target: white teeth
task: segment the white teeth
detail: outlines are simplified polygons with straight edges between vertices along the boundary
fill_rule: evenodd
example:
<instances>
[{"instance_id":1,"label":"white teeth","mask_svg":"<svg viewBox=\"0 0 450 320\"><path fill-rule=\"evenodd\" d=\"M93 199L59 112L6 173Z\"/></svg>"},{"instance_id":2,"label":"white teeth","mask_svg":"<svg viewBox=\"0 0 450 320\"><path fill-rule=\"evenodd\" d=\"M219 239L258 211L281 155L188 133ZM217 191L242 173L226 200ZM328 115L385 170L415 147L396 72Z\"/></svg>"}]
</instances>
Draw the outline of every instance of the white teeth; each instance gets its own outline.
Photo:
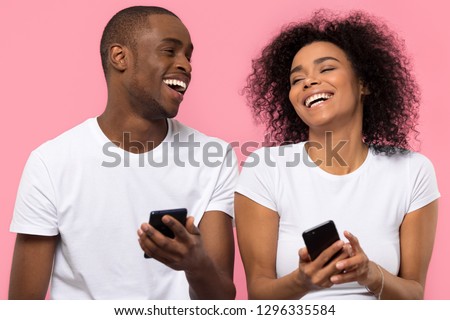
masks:
<instances>
[{"instance_id":1,"label":"white teeth","mask_svg":"<svg viewBox=\"0 0 450 320\"><path fill-rule=\"evenodd\" d=\"M179 80L173 79L164 79L163 82L168 85L173 86L177 86L181 88L181 89L177 91L185 92L184 91L186 90L187 86L185 82Z\"/></svg>"},{"instance_id":2,"label":"white teeth","mask_svg":"<svg viewBox=\"0 0 450 320\"><path fill-rule=\"evenodd\" d=\"M313 104L313 102L319 99L327 100L333 96L332 94L326 93L318 93L320 94L315 94L309 97L305 100L305 104L307 107L311 107Z\"/></svg>"}]
</instances>

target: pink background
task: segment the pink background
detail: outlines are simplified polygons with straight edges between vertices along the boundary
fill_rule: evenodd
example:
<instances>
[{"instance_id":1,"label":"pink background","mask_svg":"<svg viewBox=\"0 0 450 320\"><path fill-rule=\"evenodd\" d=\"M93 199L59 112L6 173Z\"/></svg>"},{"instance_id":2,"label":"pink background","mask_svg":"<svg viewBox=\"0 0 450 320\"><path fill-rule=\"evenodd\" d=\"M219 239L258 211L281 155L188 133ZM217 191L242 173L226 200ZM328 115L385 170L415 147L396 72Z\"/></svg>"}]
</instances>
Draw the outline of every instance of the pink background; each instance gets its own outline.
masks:
<instances>
[{"instance_id":1,"label":"pink background","mask_svg":"<svg viewBox=\"0 0 450 320\"><path fill-rule=\"evenodd\" d=\"M31 1L1 0L0 7L1 74L0 79L0 103L2 112L0 127L0 135L3 139L0 172L1 181L0 206L0 299L6 299L14 240L16 236L8 231L21 172L31 150L86 119L100 114L105 106L106 90L98 51L101 34L106 23L118 10L131 5L161 5L175 12L189 28L195 47L193 58L193 80L183 103L178 119L208 134L217 136L228 141L262 141L262 130L254 125L243 97L239 94L250 68L250 61L267 41L278 32L282 25L309 15L312 10L324 7L337 10L362 9L384 18L404 39L414 62L416 75L422 89L422 103L420 127L422 146L420 151L431 159L435 166L441 193L439 220L434 251L428 275L426 290L426 299L450 299L450 257L448 247L450 236L449 198L450 186L450 171L446 160L450 128L450 114L448 101L450 66L450 41L445 31L450 27L448 15L450 7L443 1L396 1L362 0L334 1L328 0L300 1L296 0L274 1L251 0L205 1L183 0L161 1L111 1L89 0L67 1L49 0ZM238 299L246 299L245 278L239 256L237 256L235 278L238 290Z\"/></svg>"}]
</instances>

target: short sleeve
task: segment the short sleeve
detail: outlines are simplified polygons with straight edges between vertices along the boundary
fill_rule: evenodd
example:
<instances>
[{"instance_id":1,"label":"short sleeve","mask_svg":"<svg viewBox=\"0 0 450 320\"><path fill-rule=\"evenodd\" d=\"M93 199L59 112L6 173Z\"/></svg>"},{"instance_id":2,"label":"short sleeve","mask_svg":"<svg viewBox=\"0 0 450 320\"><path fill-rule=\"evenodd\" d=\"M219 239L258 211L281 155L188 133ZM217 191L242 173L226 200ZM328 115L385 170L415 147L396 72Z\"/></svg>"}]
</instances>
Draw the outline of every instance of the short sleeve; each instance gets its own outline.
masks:
<instances>
[{"instance_id":1,"label":"short sleeve","mask_svg":"<svg viewBox=\"0 0 450 320\"><path fill-rule=\"evenodd\" d=\"M434 168L430 160L422 155L416 153L412 155L410 165L410 173L411 199L409 208L407 212L409 213L421 208L439 198L440 194L438 188L436 176Z\"/></svg>"},{"instance_id":2,"label":"short sleeve","mask_svg":"<svg viewBox=\"0 0 450 320\"><path fill-rule=\"evenodd\" d=\"M13 217L10 227L11 232L36 235L53 236L58 234L57 213L55 203L55 195L53 186L47 168L42 160L35 150L31 154L25 166L21 179L17 194Z\"/></svg>"},{"instance_id":3,"label":"short sleeve","mask_svg":"<svg viewBox=\"0 0 450 320\"><path fill-rule=\"evenodd\" d=\"M220 167L220 171L216 183L213 193L206 209L206 211L221 211L234 218L234 193L238 178L237 158L231 146L227 145L227 151Z\"/></svg>"},{"instance_id":4,"label":"short sleeve","mask_svg":"<svg viewBox=\"0 0 450 320\"><path fill-rule=\"evenodd\" d=\"M270 158L270 148L261 148L249 155L243 166L236 191L241 194L263 206L277 212L277 207L274 195L275 185L274 181L275 181L274 173L275 166L271 166L273 163Z\"/></svg>"}]
</instances>

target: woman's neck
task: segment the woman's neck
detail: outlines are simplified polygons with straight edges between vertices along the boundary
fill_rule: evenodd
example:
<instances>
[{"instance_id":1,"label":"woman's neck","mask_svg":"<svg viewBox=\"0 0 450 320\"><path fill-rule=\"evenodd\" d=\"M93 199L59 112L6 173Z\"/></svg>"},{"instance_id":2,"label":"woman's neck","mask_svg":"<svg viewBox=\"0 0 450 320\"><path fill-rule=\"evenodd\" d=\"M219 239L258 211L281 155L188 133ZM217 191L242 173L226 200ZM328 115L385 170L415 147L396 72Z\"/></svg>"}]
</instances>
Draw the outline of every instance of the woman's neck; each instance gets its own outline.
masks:
<instances>
[{"instance_id":1,"label":"woman's neck","mask_svg":"<svg viewBox=\"0 0 450 320\"><path fill-rule=\"evenodd\" d=\"M310 133L310 138L305 147L311 160L323 170L331 174L338 175L343 175L351 173L360 167L364 162L368 153L368 146L363 143L361 133L336 131L325 131L327 132L315 133Z\"/></svg>"}]
</instances>

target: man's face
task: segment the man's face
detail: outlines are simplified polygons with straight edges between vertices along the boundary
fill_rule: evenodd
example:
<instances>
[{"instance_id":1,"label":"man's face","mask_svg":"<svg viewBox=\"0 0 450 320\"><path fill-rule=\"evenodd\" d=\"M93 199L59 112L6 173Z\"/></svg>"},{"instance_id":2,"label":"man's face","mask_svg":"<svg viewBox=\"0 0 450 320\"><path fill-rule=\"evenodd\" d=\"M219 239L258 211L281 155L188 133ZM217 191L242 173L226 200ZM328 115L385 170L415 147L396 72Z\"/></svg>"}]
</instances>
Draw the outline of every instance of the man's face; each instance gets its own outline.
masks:
<instances>
[{"instance_id":1,"label":"man's face","mask_svg":"<svg viewBox=\"0 0 450 320\"><path fill-rule=\"evenodd\" d=\"M152 120L164 118L171 118L176 116L185 91L189 85L192 70L190 62L193 48L188 30L178 18L163 14L149 16L149 27L141 31L136 37L136 46L131 58L130 64L126 72L124 84L128 92L130 104L135 112L147 119Z\"/></svg>"}]
</instances>

